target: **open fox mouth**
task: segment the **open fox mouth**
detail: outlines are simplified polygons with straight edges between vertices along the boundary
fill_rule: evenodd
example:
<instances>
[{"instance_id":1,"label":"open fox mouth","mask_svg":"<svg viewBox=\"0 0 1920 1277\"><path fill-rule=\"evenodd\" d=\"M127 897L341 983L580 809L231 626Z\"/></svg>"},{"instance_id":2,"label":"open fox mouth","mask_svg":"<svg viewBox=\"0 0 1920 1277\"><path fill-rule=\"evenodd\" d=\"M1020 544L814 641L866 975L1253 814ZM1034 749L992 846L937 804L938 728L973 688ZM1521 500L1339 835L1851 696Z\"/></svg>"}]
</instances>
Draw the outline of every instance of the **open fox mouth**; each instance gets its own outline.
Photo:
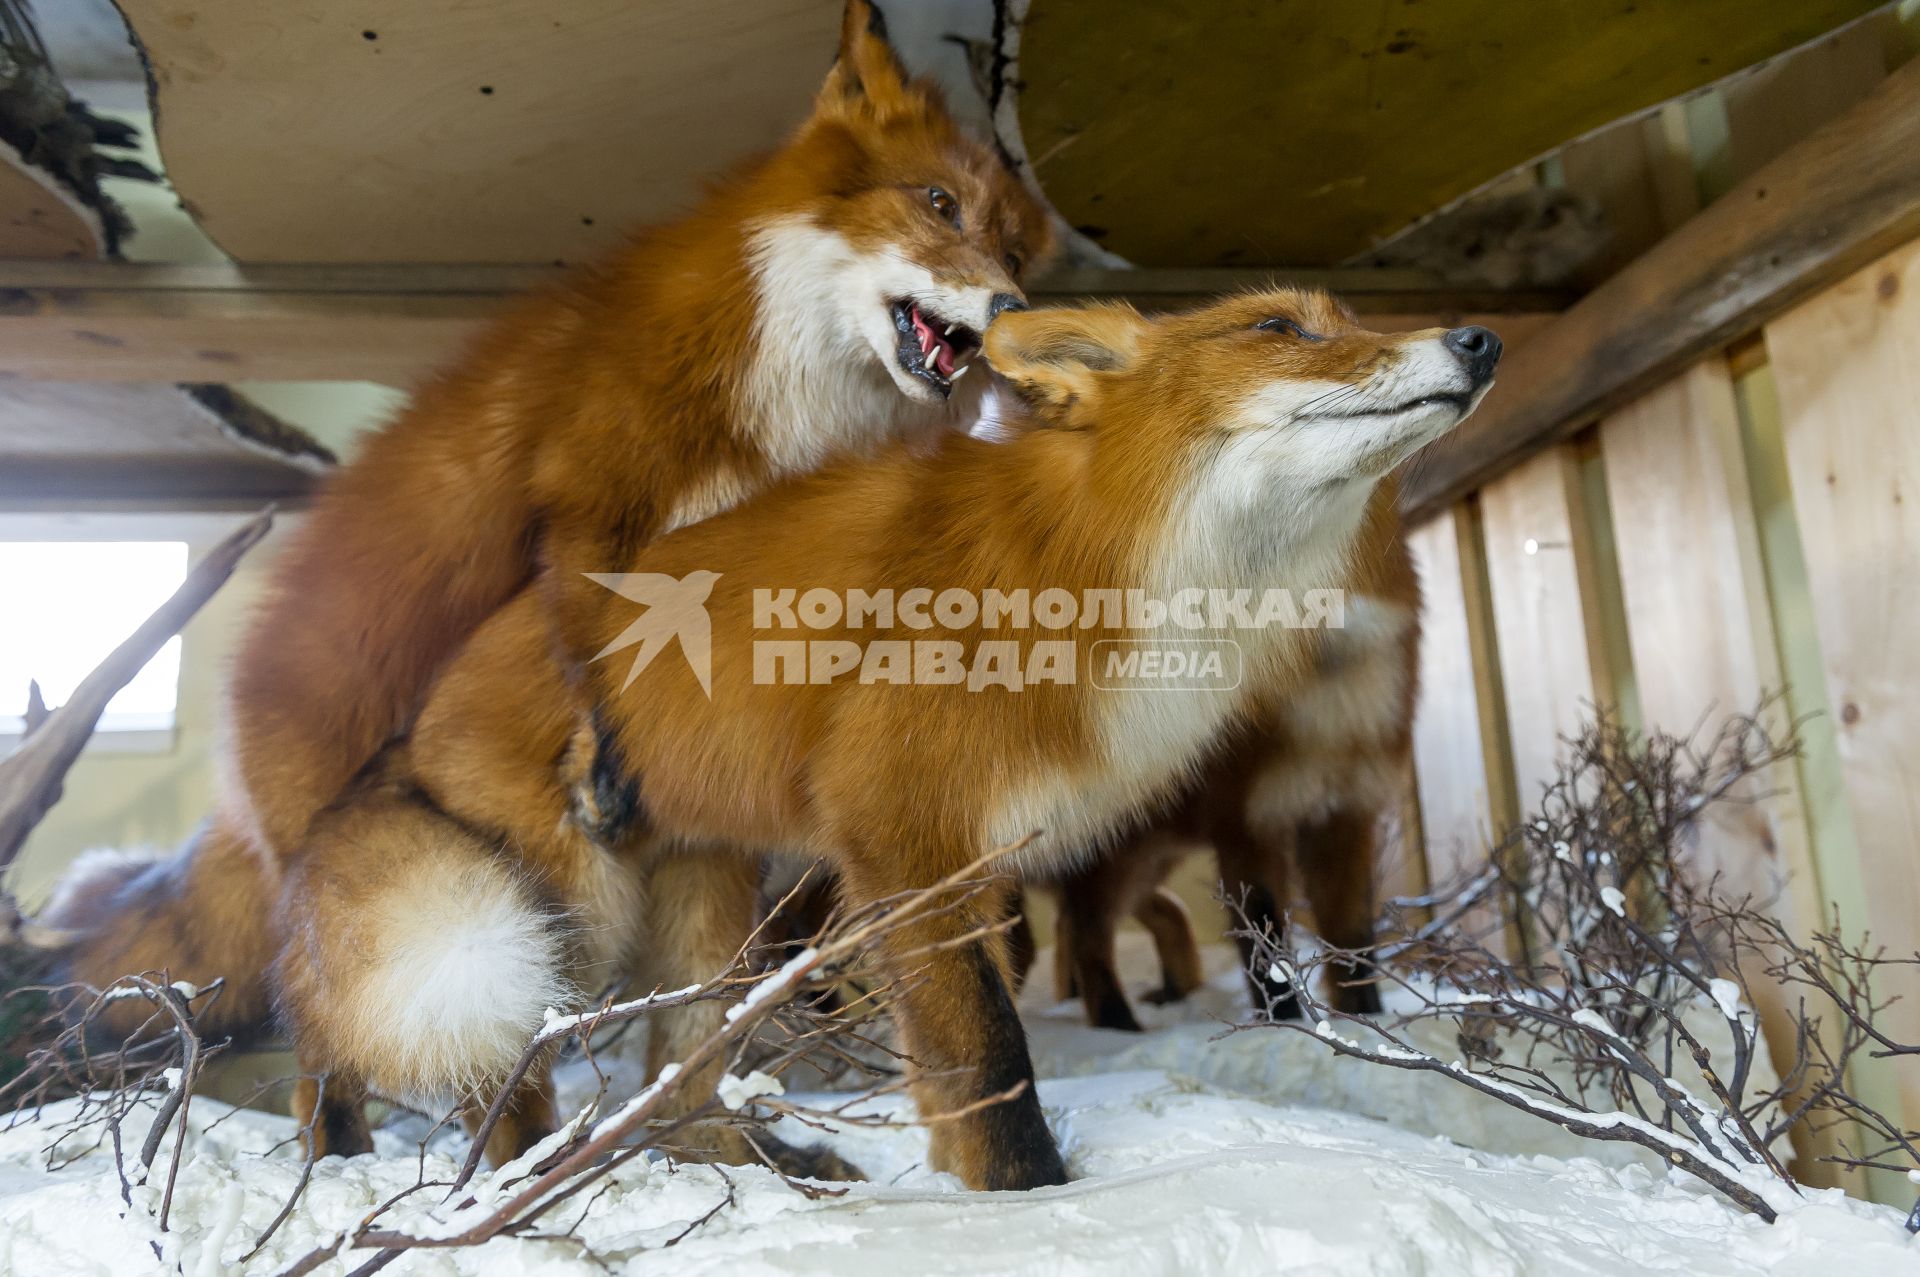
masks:
<instances>
[{"instance_id":1,"label":"open fox mouth","mask_svg":"<svg viewBox=\"0 0 1920 1277\"><path fill-rule=\"evenodd\" d=\"M969 370L968 358L981 347L980 334L964 324L948 322L909 299L891 301L889 308L893 324L899 335L897 358L902 370L928 384L944 397L950 393L953 382Z\"/></svg>"}]
</instances>

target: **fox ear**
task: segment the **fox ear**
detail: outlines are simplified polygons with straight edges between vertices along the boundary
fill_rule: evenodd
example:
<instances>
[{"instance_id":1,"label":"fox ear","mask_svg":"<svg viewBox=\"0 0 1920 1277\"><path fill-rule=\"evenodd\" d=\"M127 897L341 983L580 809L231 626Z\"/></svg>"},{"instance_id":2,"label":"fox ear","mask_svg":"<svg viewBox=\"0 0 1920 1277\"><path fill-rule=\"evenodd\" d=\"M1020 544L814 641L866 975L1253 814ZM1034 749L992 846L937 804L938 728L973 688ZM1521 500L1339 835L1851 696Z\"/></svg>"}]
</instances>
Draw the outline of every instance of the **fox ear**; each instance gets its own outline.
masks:
<instances>
[{"instance_id":1,"label":"fox ear","mask_svg":"<svg viewBox=\"0 0 1920 1277\"><path fill-rule=\"evenodd\" d=\"M1123 371L1135 364L1150 323L1129 306L1109 303L1083 307L1016 311L1003 314L986 331L983 351L991 367L1015 385L1022 395L1037 406L1064 409L1089 396L1101 375Z\"/></svg>"},{"instance_id":2,"label":"fox ear","mask_svg":"<svg viewBox=\"0 0 1920 1277\"><path fill-rule=\"evenodd\" d=\"M838 54L816 101L821 111L844 110L864 105L884 116L907 105L910 95L906 73L888 39L885 18L871 0L846 0Z\"/></svg>"}]
</instances>

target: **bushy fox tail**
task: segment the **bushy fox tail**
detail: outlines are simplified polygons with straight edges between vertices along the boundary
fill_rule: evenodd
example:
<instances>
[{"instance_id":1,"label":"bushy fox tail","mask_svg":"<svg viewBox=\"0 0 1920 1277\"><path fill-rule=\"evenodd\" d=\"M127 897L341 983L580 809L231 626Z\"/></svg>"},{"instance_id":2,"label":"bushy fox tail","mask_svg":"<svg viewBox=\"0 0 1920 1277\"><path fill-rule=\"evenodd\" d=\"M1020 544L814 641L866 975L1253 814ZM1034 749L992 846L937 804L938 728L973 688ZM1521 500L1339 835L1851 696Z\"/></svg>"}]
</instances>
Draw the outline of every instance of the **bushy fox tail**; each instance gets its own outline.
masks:
<instances>
[{"instance_id":1,"label":"bushy fox tail","mask_svg":"<svg viewBox=\"0 0 1920 1277\"><path fill-rule=\"evenodd\" d=\"M105 851L88 852L76 861L38 917L27 941L52 950L53 981L77 981L103 989L125 975L153 972L203 988L224 978L221 992L202 1013L200 1030L207 1041L231 1038L240 1043L264 1034L271 1026L272 1002L267 973L277 948L272 932L275 870L249 844L234 822L215 816L171 856ZM148 1001L133 997L105 1007L96 1023L103 1034L118 1039L134 1033L154 1012Z\"/></svg>"}]
</instances>

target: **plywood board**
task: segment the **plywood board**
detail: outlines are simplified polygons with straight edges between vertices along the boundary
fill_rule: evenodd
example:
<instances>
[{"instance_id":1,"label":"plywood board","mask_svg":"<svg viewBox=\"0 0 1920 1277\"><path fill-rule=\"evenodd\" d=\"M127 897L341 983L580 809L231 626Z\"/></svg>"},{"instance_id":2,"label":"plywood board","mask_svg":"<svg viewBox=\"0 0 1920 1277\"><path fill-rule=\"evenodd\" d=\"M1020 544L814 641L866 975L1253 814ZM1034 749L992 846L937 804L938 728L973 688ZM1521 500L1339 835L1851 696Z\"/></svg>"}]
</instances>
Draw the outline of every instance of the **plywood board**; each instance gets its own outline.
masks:
<instances>
[{"instance_id":1,"label":"plywood board","mask_svg":"<svg viewBox=\"0 0 1920 1277\"><path fill-rule=\"evenodd\" d=\"M299 498L312 489L318 467L316 457L296 466L285 454L242 440L219 411L197 401L187 389L171 384L68 384L17 380L0 382L0 502L44 506L68 499L80 501L161 499L200 502ZM248 428L281 444L302 444L301 434L256 408L230 404Z\"/></svg>"},{"instance_id":2,"label":"plywood board","mask_svg":"<svg viewBox=\"0 0 1920 1277\"><path fill-rule=\"evenodd\" d=\"M1645 0L1633 5L1599 5L1580 0L1428 0L1419 4L1114 5L1093 0L1033 0L1021 38L1019 115L1024 144L1042 184L1066 217L1120 255L1147 265L1313 264L1341 261L1520 164L1622 116L1644 110L1821 35L1875 7L1872 0Z\"/></svg>"},{"instance_id":3,"label":"plywood board","mask_svg":"<svg viewBox=\"0 0 1920 1277\"><path fill-rule=\"evenodd\" d=\"M1727 126L1727 146L1712 177L1727 186L1749 175L1823 123L1838 116L1867 97L1890 70L1888 53L1897 20L1890 9L1821 39L1812 46L1743 75L1722 90Z\"/></svg>"},{"instance_id":4,"label":"plywood board","mask_svg":"<svg viewBox=\"0 0 1920 1277\"><path fill-rule=\"evenodd\" d=\"M0 142L0 257L24 259L96 259L105 249L100 219L43 171L24 162L13 148Z\"/></svg>"},{"instance_id":5,"label":"plywood board","mask_svg":"<svg viewBox=\"0 0 1920 1277\"><path fill-rule=\"evenodd\" d=\"M160 149L173 183L212 238L235 257L250 261L544 261L592 256L632 226L672 214L725 167L772 144L803 118L836 47L839 0L568 0L413 0L122 0L121 7L149 60L155 87Z\"/></svg>"},{"instance_id":6,"label":"plywood board","mask_svg":"<svg viewBox=\"0 0 1920 1277\"><path fill-rule=\"evenodd\" d=\"M1697 210L1699 200L1681 111L1670 105L1651 115L1625 121L1570 145L1559 156L1564 188L1591 202L1600 215L1607 236L1603 248L1584 268L1582 281L1590 287L1618 271Z\"/></svg>"},{"instance_id":7,"label":"plywood board","mask_svg":"<svg viewBox=\"0 0 1920 1277\"><path fill-rule=\"evenodd\" d=\"M1767 349L1778 391L1792 494L1865 890L1868 919L1875 941L1900 954L1920 951L1920 642L1920 435L1912 416L1920 395L1920 243L1896 252L1775 320L1766 329ZM1903 1041L1920 1040L1920 976L1909 970L1887 972L1882 991L1902 997L1886 1018ZM1920 1076L1907 1069L1899 1081L1909 1125L1920 1111Z\"/></svg>"}]
</instances>

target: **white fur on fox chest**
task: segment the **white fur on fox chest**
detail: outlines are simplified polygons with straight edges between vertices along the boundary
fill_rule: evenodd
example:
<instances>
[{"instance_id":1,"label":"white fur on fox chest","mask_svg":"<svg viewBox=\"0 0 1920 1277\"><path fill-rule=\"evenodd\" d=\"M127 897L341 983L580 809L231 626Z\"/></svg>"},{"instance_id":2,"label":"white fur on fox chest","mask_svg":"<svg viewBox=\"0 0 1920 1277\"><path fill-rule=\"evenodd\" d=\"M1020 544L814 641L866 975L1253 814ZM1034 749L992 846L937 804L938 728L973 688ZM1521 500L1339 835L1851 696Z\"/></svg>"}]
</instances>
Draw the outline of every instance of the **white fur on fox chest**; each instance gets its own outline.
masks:
<instances>
[{"instance_id":1,"label":"white fur on fox chest","mask_svg":"<svg viewBox=\"0 0 1920 1277\"><path fill-rule=\"evenodd\" d=\"M1221 732L1261 696L1264 680L1294 664L1287 654L1307 644L1311 635L1275 624L1261 629L1140 631L1141 640L1229 640L1241 645L1242 679L1236 687L1173 690L1094 688L1089 670L1079 671L1081 696L1092 721L1095 757L1091 768L1075 776L1057 770L1014 792L985 828L987 846L1001 846L1042 830L1027 859L1050 868L1108 837L1114 829L1192 776ZM1264 481L1254 438L1225 448L1197 481L1188 502L1176 510L1158 564L1146 575L1148 595L1166 599L1185 589L1287 588L1298 597L1308 589L1338 588L1346 578L1349 553L1371 491L1369 483L1335 484L1304 495Z\"/></svg>"}]
</instances>

